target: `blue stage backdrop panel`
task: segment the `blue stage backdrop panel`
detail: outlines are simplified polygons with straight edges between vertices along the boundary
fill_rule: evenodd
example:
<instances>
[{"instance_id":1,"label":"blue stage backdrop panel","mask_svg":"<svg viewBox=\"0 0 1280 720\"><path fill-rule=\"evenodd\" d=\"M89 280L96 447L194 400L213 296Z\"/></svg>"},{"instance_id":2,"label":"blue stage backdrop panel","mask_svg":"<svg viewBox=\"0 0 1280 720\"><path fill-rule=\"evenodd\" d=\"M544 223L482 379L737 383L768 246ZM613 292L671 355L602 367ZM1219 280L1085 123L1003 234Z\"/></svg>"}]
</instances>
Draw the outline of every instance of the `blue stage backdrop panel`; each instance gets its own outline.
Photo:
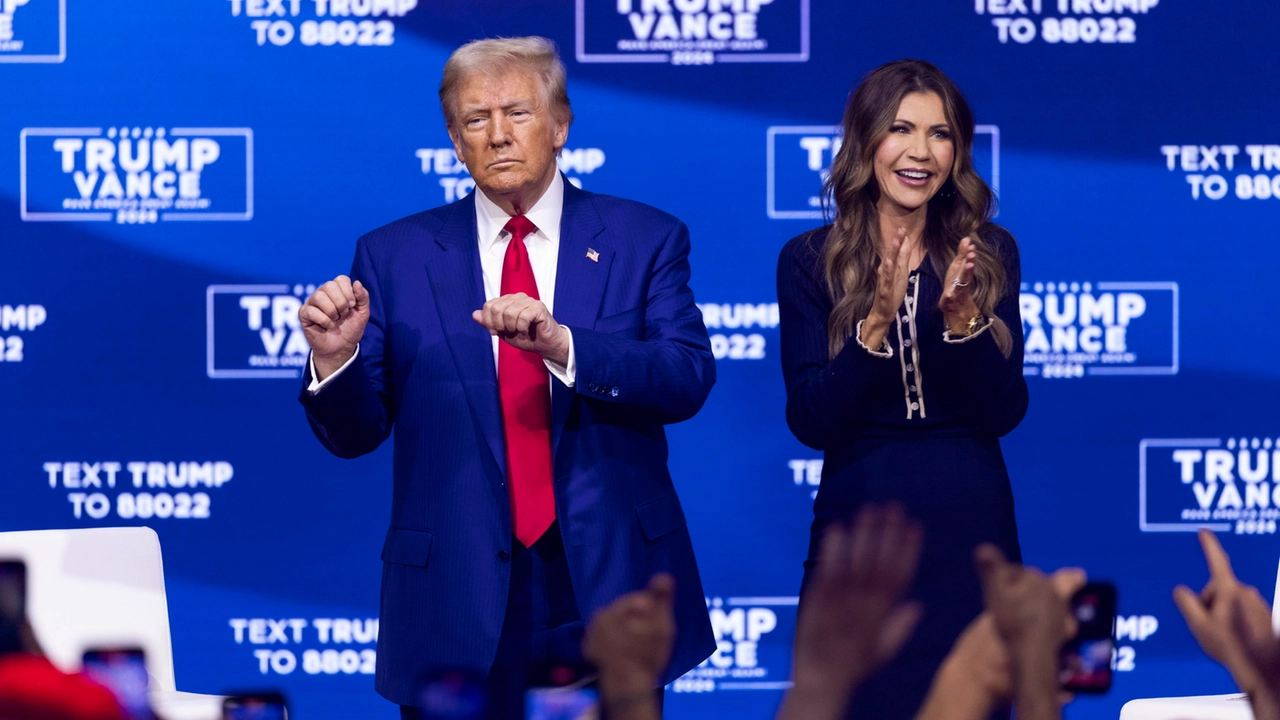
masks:
<instances>
[{"instance_id":1,"label":"blue stage backdrop panel","mask_svg":"<svg viewBox=\"0 0 1280 720\"><path fill-rule=\"evenodd\" d=\"M719 651L668 691L668 717L770 718L789 678L796 598L821 460L785 428L774 269L783 242L821 223L821 181L840 140L837 127L848 91L865 72L888 60L917 56L935 62L962 87L977 115L976 165L1001 198L999 221L1020 240L1031 412L1005 443L1027 561L1046 568L1077 564L1120 585L1116 687L1107 697L1077 700L1073 717L1115 717L1125 699L1229 691L1230 679L1199 652L1170 600L1172 586L1206 579L1192 529L1206 525L1217 530L1243 578L1270 594L1280 551L1280 429L1268 411L1280 390L1272 269L1280 264L1280 99L1275 54L1280 8L1274 4L1109 0L926 0L908 3L817 0L0 0L0 386L1 530L147 524L163 544L179 688L208 694L238 687L281 687L301 718L395 717L394 708L373 693L381 544L390 510L390 456L386 448L353 462L331 458L311 436L295 398L306 350L294 313L314 286L348 269L357 235L391 220L462 197L474 187L452 152L434 93L451 49L473 38L538 34L556 39L566 61L576 118L561 164L573 184L658 205L691 227L695 290L718 358L719 383L701 414L671 429L671 463L695 541Z\"/></svg>"}]
</instances>

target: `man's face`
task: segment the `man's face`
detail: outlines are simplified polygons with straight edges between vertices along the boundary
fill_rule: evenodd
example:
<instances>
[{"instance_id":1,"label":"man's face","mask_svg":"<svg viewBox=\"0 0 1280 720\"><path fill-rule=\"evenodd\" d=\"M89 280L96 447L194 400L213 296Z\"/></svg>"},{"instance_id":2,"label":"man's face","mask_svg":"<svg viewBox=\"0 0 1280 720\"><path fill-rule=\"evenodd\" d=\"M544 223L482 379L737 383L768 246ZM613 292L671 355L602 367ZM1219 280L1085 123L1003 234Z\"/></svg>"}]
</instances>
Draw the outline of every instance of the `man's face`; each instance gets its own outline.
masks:
<instances>
[{"instance_id":1,"label":"man's face","mask_svg":"<svg viewBox=\"0 0 1280 720\"><path fill-rule=\"evenodd\" d=\"M450 134L458 157L467 167L477 186L490 194L509 195L541 190L556 171L556 155L567 139L568 124L557 120L536 75L524 69L514 68L496 75L476 74L465 80L457 97L454 121Z\"/></svg>"}]
</instances>

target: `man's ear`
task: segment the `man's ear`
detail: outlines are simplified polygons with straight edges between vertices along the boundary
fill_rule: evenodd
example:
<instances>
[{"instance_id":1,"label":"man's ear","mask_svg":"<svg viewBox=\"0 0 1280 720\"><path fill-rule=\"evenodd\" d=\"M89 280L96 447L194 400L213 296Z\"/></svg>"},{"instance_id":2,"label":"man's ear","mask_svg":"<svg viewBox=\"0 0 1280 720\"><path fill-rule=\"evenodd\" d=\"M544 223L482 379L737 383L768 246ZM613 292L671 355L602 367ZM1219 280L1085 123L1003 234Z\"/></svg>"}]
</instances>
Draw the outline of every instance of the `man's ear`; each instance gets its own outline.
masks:
<instances>
[{"instance_id":1,"label":"man's ear","mask_svg":"<svg viewBox=\"0 0 1280 720\"><path fill-rule=\"evenodd\" d=\"M557 155L567 142L569 127L569 122L556 121L554 133L555 135L555 146Z\"/></svg>"},{"instance_id":2,"label":"man's ear","mask_svg":"<svg viewBox=\"0 0 1280 720\"><path fill-rule=\"evenodd\" d=\"M446 129L458 160L465 164L466 162L463 146L460 142L456 129L451 124L447 124Z\"/></svg>"}]
</instances>

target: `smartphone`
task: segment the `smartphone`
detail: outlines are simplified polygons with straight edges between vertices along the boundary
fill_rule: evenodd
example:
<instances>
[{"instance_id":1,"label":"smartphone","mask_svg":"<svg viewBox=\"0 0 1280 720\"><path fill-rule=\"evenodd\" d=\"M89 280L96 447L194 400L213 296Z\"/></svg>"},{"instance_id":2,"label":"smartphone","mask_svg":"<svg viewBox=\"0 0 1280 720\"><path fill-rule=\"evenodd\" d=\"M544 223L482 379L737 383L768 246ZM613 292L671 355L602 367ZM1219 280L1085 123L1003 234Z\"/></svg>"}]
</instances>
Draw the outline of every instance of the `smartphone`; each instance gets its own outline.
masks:
<instances>
[{"instance_id":1,"label":"smartphone","mask_svg":"<svg viewBox=\"0 0 1280 720\"><path fill-rule=\"evenodd\" d=\"M593 720L599 716L599 693L595 684L596 674L592 668L584 665L547 665L531 669L528 688L525 697L525 720Z\"/></svg>"},{"instance_id":2,"label":"smartphone","mask_svg":"<svg viewBox=\"0 0 1280 720\"><path fill-rule=\"evenodd\" d=\"M0 655L21 651L20 629L26 617L26 567L24 562L16 560L0 560Z\"/></svg>"},{"instance_id":3,"label":"smartphone","mask_svg":"<svg viewBox=\"0 0 1280 720\"><path fill-rule=\"evenodd\" d=\"M285 699L283 695L277 692L235 694L224 698L222 712L222 720L288 720L289 716Z\"/></svg>"},{"instance_id":4,"label":"smartphone","mask_svg":"<svg viewBox=\"0 0 1280 720\"><path fill-rule=\"evenodd\" d=\"M83 671L89 678L111 691L126 714L127 720L154 720L155 716L150 706L148 694L148 677L144 651L139 648L128 647L124 648L100 648L87 650L83 656Z\"/></svg>"},{"instance_id":5,"label":"smartphone","mask_svg":"<svg viewBox=\"0 0 1280 720\"><path fill-rule=\"evenodd\" d=\"M1105 693L1110 689L1112 678L1112 660L1114 649L1113 629L1117 605L1116 587L1107 582L1091 582L1075 594L1071 601L1071 610L1078 624L1078 634L1065 644L1060 655L1060 682L1064 690L1075 693Z\"/></svg>"},{"instance_id":6,"label":"smartphone","mask_svg":"<svg viewBox=\"0 0 1280 720\"><path fill-rule=\"evenodd\" d=\"M459 670L452 670L430 674L423 683L419 701L420 715L424 720L486 720L489 706L488 689L483 674Z\"/></svg>"}]
</instances>

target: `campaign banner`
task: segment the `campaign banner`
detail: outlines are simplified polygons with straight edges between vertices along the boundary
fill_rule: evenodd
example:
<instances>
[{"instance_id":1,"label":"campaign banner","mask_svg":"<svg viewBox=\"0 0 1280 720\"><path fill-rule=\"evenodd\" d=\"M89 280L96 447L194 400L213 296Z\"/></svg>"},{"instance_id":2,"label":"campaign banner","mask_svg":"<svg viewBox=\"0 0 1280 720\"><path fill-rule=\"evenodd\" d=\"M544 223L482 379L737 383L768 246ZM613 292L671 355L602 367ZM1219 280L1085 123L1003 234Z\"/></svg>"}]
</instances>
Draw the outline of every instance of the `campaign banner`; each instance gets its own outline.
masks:
<instances>
[{"instance_id":1,"label":"campaign banner","mask_svg":"<svg viewBox=\"0 0 1280 720\"><path fill-rule=\"evenodd\" d=\"M0 0L0 63L63 63L67 56L67 0Z\"/></svg>"},{"instance_id":2,"label":"campaign banner","mask_svg":"<svg viewBox=\"0 0 1280 720\"><path fill-rule=\"evenodd\" d=\"M135 127L103 128L25 128L20 132L21 216L24 221L91 221L124 224L152 224L163 221L245 221L253 218L253 132L248 128Z\"/></svg>"},{"instance_id":3,"label":"campaign banner","mask_svg":"<svg viewBox=\"0 0 1280 720\"><path fill-rule=\"evenodd\" d=\"M315 290L316 285L210 285L206 292L206 328L207 334L206 375L213 379L254 379L299 378L310 352L298 315L301 306Z\"/></svg>"},{"instance_id":4,"label":"campaign banner","mask_svg":"<svg viewBox=\"0 0 1280 720\"><path fill-rule=\"evenodd\" d=\"M810 0L576 0L576 60L585 63L668 63L678 65L705 65L730 62L807 62L810 52Z\"/></svg>"}]
</instances>

